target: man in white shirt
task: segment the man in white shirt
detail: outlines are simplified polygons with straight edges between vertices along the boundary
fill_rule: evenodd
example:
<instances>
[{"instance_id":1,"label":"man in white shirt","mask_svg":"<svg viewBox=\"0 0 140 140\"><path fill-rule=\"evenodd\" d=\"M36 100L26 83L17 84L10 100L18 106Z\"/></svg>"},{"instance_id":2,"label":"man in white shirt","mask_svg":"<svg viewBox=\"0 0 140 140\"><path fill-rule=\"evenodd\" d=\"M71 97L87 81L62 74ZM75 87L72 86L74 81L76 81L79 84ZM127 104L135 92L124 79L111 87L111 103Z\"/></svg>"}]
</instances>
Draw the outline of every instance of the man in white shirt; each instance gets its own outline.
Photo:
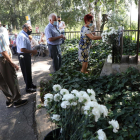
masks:
<instances>
[{"instance_id":1,"label":"man in white shirt","mask_svg":"<svg viewBox=\"0 0 140 140\"><path fill-rule=\"evenodd\" d=\"M27 93L31 93L36 91L36 85L33 84L32 79L31 61L31 54L33 55L37 54L37 50L32 50L31 48L31 44L29 39L29 35L30 35L32 31L32 26L27 23L25 23L22 28L23 30L18 34L17 41L17 47L18 57L19 61L23 76L24 80L26 84L26 91Z\"/></svg>"}]
</instances>

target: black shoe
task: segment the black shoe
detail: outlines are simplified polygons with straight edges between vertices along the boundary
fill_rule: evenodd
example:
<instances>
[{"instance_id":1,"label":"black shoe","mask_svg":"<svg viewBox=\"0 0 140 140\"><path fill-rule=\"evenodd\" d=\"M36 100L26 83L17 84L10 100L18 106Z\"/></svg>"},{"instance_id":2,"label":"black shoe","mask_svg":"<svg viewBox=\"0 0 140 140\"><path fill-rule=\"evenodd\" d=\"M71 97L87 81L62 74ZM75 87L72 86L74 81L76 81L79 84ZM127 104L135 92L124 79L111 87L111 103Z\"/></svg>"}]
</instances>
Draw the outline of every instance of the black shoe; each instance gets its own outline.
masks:
<instances>
[{"instance_id":1,"label":"black shoe","mask_svg":"<svg viewBox=\"0 0 140 140\"><path fill-rule=\"evenodd\" d=\"M37 86L33 84L32 83L32 88L35 89L37 88Z\"/></svg>"},{"instance_id":2,"label":"black shoe","mask_svg":"<svg viewBox=\"0 0 140 140\"><path fill-rule=\"evenodd\" d=\"M22 99L18 100L17 102L14 102L14 107L16 108L24 105L28 103L28 101L26 100L20 100Z\"/></svg>"},{"instance_id":3,"label":"black shoe","mask_svg":"<svg viewBox=\"0 0 140 140\"><path fill-rule=\"evenodd\" d=\"M25 92L29 93L36 92L36 89L32 88L30 88L25 90L27 91Z\"/></svg>"},{"instance_id":4,"label":"black shoe","mask_svg":"<svg viewBox=\"0 0 140 140\"><path fill-rule=\"evenodd\" d=\"M7 101L6 102L6 107L9 108L13 105L13 102Z\"/></svg>"}]
</instances>

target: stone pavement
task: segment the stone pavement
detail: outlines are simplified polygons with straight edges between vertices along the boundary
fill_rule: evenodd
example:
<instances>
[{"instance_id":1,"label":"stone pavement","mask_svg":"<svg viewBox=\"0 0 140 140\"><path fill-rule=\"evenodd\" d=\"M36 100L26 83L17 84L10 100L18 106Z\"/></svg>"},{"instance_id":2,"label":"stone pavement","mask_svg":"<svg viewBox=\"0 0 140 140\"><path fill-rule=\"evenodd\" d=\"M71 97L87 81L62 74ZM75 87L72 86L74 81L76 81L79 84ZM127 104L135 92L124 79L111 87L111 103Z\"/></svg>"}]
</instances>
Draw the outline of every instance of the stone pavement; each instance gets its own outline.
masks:
<instances>
[{"instance_id":1,"label":"stone pavement","mask_svg":"<svg viewBox=\"0 0 140 140\"><path fill-rule=\"evenodd\" d=\"M6 102L5 96L3 95L1 91L0 92L0 140L37 140L38 138L36 123L35 119L36 103L36 93L26 93L25 90L25 85L21 71L20 69L17 73L21 94L23 99L28 99L28 104L27 104L24 106L17 108L12 107L10 108L6 108L5 102ZM48 57L37 57L37 58L35 62L32 66L32 74L34 84L39 85L40 80L47 79L48 75L52 69L51 64L52 66L52 60ZM19 63L17 57L18 56L13 56L13 60L15 63L19 65ZM33 58L32 61L33 63Z\"/></svg>"}]
</instances>

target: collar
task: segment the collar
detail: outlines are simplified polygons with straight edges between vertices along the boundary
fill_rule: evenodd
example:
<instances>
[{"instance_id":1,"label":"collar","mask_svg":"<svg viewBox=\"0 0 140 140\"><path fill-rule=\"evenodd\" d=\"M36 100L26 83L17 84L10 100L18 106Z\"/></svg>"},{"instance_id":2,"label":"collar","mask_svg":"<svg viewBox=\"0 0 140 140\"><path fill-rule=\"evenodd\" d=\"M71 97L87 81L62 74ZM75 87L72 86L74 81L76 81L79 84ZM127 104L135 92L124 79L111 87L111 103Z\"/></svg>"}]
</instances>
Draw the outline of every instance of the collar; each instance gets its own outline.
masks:
<instances>
[{"instance_id":1,"label":"collar","mask_svg":"<svg viewBox=\"0 0 140 140\"><path fill-rule=\"evenodd\" d=\"M20 31L27 37L29 38L29 36L24 30Z\"/></svg>"}]
</instances>

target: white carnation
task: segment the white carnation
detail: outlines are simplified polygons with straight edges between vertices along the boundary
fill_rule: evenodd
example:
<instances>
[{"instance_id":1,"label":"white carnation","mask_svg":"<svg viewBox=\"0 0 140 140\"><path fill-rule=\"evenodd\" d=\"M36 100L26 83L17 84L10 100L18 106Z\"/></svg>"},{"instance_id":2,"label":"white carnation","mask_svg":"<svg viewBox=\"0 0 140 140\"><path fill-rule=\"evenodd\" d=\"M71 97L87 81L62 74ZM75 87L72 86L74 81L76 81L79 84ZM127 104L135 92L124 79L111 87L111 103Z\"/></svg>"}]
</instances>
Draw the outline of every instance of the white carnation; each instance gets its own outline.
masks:
<instances>
[{"instance_id":1,"label":"white carnation","mask_svg":"<svg viewBox=\"0 0 140 140\"><path fill-rule=\"evenodd\" d=\"M46 101L51 102L53 99L53 95L49 93L47 93L46 95L45 93L44 100L48 100Z\"/></svg>"},{"instance_id":2,"label":"white carnation","mask_svg":"<svg viewBox=\"0 0 140 140\"><path fill-rule=\"evenodd\" d=\"M91 95L90 97L91 101L93 101L97 102L97 100L96 100L94 95Z\"/></svg>"},{"instance_id":3,"label":"white carnation","mask_svg":"<svg viewBox=\"0 0 140 140\"><path fill-rule=\"evenodd\" d=\"M114 133L117 133L119 128L119 126L118 121L114 120L110 121L109 120L109 124L113 126L114 129L113 130Z\"/></svg>"},{"instance_id":4,"label":"white carnation","mask_svg":"<svg viewBox=\"0 0 140 140\"><path fill-rule=\"evenodd\" d=\"M54 113L52 118L51 116L52 120L59 121L60 119L60 115L55 114Z\"/></svg>"},{"instance_id":5,"label":"white carnation","mask_svg":"<svg viewBox=\"0 0 140 140\"><path fill-rule=\"evenodd\" d=\"M67 94L63 96L62 100L71 101L75 99L75 96L72 94Z\"/></svg>"},{"instance_id":6,"label":"white carnation","mask_svg":"<svg viewBox=\"0 0 140 140\"><path fill-rule=\"evenodd\" d=\"M101 112L104 116L105 118L108 114L108 108L107 110L106 106L102 105L100 105L100 114Z\"/></svg>"},{"instance_id":7,"label":"white carnation","mask_svg":"<svg viewBox=\"0 0 140 140\"><path fill-rule=\"evenodd\" d=\"M85 91L81 91L78 93L82 95L87 94Z\"/></svg>"},{"instance_id":8,"label":"white carnation","mask_svg":"<svg viewBox=\"0 0 140 140\"><path fill-rule=\"evenodd\" d=\"M85 103L85 106L89 106L93 108L94 106L94 102L92 101L88 101L90 102Z\"/></svg>"},{"instance_id":9,"label":"white carnation","mask_svg":"<svg viewBox=\"0 0 140 140\"><path fill-rule=\"evenodd\" d=\"M60 91L61 90L61 86L58 84L57 84L53 86L53 90L56 91Z\"/></svg>"},{"instance_id":10,"label":"white carnation","mask_svg":"<svg viewBox=\"0 0 140 140\"><path fill-rule=\"evenodd\" d=\"M112 55L110 55L112 54L108 55L107 59L107 63L112 63Z\"/></svg>"},{"instance_id":11,"label":"white carnation","mask_svg":"<svg viewBox=\"0 0 140 140\"><path fill-rule=\"evenodd\" d=\"M24 58L24 56L22 55L20 55L20 58Z\"/></svg>"},{"instance_id":12,"label":"white carnation","mask_svg":"<svg viewBox=\"0 0 140 140\"><path fill-rule=\"evenodd\" d=\"M103 129L100 129L97 131L98 135L98 139L101 140L107 140L106 134L101 130Z\"/></svg>"},{"instance_id":13,"label":"white carnation","mask_svg":"<svg viewBox=\"0 0 140 140\"><path fill-rule=\"evenodd\" d=\"M97 122L100 117L100 112L98 108L94 108L92 111L92 113L95 117L95 122Z\"/></svg>"},{"instance_id":14,"label":"white carnation","mask_svg":"<svg viewBox=\"0 0 140 140\"><path fill-rule=\"evenodd\" d=\"M79 92L76 90L72 90L71 93L73 93L75 95Z\"/></svg>"},{"instance_id":15,"label":"white carnation","mask_svg":"<svg viewBox=\"0 0 140 140\"><path fill-rule=\"evenodd\" d=\"M79 91L76 95L77 98L78 96L78 102L83 102L84 98L83 97L81 93L80 95Z\"/></svg>"},{"instance_id":16,"label":"white carnation","mask_svg":"<svg viewBox=\"0 0 140 140\"><path fill-rule=\"evenodd\" d=\"M70 103L68 101L64 101L61 103L61 107L65 109L69 106L70 106Z\"/></svg>"},{"instance_id":17,"label":"white carnation","mask_svg":"<svg viewBox=\"0 0 140 140\"><path fill-rule=\"evenodd\" d=\"M64 95L69 94L69 91L66 89L61 89L60 92L60 94Z\"/></svg>"},{"instance_id":18,"label":"white carnation","mask_svg":"<svg viewBox=\"0 0 140 140\"><path fill-rule=\"evenodd\" d=\"M77 102L73 102L72 101L71 106L76 106L77 104Z\"/></svg>"},{"instance_id":19,"label":"white carnation","mask_svg":"<svg viewBox=\"0 0 140 140\"><path fill-rule=\"evenodd\" d=\"M93 89L87 89L87 91L89 95L89 96L94 95L95 97L95 93Z\"/></svg>"},{"instance_id":20,"label":"white carnation","mask_svg":"<svg viewBox=\"0 0 140 140\"><path fill-rule=\"evenodd\" d=\"M62 98L62 96L58 93L54 95L54 101L59 102Z\"/></svg>"},{"instance_id":21,"label":"white carnation","mask_svg":"<svg viewBox=\"0 0 140 140\"><path fill-rule=\"evenodd\" d=\"M46 99L44 102L44 106L46 106L46 108L49 104L49 103Z\"/></svg>"},{"instance_id":22,"label":"white carnation","mask_svg":"<svg viewBox=\"0 0 140 140\"><path fill-rule=\"evenodd\" d=\"M88 94L86 93L84 94L83 95L83 99L85 100L82 100L86 103L90 101L91 101L91 100Z\"/></svg>"}]
</instances>

